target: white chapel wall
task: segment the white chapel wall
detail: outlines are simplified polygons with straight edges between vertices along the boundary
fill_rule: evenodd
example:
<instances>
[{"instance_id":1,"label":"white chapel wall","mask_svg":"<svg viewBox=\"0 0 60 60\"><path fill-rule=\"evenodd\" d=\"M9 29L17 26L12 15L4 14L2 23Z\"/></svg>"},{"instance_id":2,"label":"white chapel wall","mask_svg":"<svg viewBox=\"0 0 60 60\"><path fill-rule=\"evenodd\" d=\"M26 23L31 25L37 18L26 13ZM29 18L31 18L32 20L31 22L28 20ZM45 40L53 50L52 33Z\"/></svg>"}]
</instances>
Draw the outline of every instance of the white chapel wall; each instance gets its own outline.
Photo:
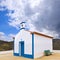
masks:
<instances>
[{"instance_id":1,"label":"white chapel wall","mask_svg":"<svg viewBox=\"0 0 60 60\"><path fill-rule=\"evenodd\" d=\"M42 36L36 35L34 35L34 58L36 58L40 57L44 55L44 50L48 50L52 51L52 39Z\"/></svg>"}]
</instances>

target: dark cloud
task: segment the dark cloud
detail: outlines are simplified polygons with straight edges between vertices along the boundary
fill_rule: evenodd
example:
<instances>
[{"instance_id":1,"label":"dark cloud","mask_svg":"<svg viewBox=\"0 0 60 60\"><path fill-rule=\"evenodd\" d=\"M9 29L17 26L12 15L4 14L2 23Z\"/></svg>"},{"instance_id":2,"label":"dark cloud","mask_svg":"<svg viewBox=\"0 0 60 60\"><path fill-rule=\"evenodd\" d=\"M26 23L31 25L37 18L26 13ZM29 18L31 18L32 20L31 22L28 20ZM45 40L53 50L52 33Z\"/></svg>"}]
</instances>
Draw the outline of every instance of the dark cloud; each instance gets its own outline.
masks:
<instances>
[{"instance_id":1,"label":"dark cloud","mask_svg":"<svg viewBox=\"0 0 60 60\"><path fill-rule=\"evenodd\" d=\"M37 7L38 10L37 11L39 14L37 20L33 22L33 23L36 27L37 30L39 30L39 31L42 30L44 28L52 31L56 31L56 33L58 33L60 35L60 0L45 0L41 3L42 4ZM38 26L39 26L39 27ZM37 27L38 27L38 28Z\"/></svg>"},{"instance_id":2,"label":"dark cloud","mask_svg":"<svg viewBox=\"0 0 60 60\"><path fill-rule=\"evenodd\" d=\"M32 9L30 2L29 4L29 0L22 0L24 8L23 12L24 10L23 14L26 14L22 16L27 17L29 18L30 21L31 20L33 25L35 26L37 30L42 31L43 28L48 29L46 30L54 31L60 35L60 0L45 0L41 1L39 5L38 5L33 8ZM36 20L35 18L36 16L34 16L36 13L38 13ZM13 11L9 13L14 13L14 11ZM31 16L33 16L35 17L30 18L32 17ZM34 2L33 1L33 3L34 3ZM25 4L25 5L24 6L24 4ZM19 17L20 17L20 16L19 15ZM22 18L23 18L24 17L22 17ZM28 20L28 19L27 19L27 20Z\"/></svg>"},{"instance_id":3,"label":"dark cloud","mask_svg":"<svg viewBox=\"0 0 60 60\"><path fill-rule=\"evenodd\" d=\"M31 8L29 4L27 5L26 5L25 10L25 14L28 18L29 17L34 14L34 13Z\"/></svg>"},{"instance_id":4,"label":"dark cloud","mask_svg":"<svg viewBox=\"0 0 60 60\"><path fill-rule=\"evenodd\" d=\"M43 0L39 5L34 7L35 8L31 8L30 3L29 5L28 1L25 7L25 14L26 16L30 18L30 20L32 19L30 17L36 14L36 13L40 14L36 17L38 18L36 20L34 16L32 22L32 23L36 28L37 30L42 31L43 28L48 29L46 30L54 31L60 35L60 0ZM34 3L34 2L33 1L33 3Z\"/></svg>"}]
</instances>

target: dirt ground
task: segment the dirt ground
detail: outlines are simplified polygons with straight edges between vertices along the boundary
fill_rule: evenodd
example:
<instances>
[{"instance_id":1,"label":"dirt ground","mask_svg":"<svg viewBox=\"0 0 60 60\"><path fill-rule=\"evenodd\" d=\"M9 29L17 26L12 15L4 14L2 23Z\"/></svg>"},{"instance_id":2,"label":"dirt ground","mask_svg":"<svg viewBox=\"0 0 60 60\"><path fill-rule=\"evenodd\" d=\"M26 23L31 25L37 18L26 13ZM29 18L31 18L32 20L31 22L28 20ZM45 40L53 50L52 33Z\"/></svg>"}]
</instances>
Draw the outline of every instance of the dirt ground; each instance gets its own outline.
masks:
<instances>
[{"instance_id":1,"label":"dirt ground","mask_svg":"<svg viewBox=\"0 0 60 60\"><path fill-rule=\"evenodd\" d=\"M30 59L22 57L15 56L14 57L12 53L9 53L5 54L0 54L0 60L60 60L60 53L54 53L53 55L49 56L44 56L40 58L34 59Z\"/></svg>"},{"instance_id":2,"label":"dirt ground","mask_svg":"<svg viewBox=\"0 0 60 60\"><path fill-rule=\"evenodd\" d=\"M41 57L42 58L34 59L37 60L60 60L60 53L54 53L53 55Z\"/></svg>"}]
</instances>

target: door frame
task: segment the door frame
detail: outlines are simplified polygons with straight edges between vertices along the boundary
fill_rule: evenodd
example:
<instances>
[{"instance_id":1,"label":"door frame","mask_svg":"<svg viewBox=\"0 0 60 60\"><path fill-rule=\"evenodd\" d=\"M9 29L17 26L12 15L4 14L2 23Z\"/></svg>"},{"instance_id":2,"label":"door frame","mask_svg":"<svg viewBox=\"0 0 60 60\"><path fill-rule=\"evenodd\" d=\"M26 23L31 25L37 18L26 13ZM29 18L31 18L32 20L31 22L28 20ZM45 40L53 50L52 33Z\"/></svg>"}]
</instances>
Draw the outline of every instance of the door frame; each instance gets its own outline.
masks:
<instances>
[{"instance_id":1,"label":"door frame","mask_svg":"<svg viewBox=\"0 0 60 60\"><path fill-rule=\"evenodd\" d=\"M24 56L24 41L20 41L19 44L19 56Z\"/></svg>"}]
</instances>

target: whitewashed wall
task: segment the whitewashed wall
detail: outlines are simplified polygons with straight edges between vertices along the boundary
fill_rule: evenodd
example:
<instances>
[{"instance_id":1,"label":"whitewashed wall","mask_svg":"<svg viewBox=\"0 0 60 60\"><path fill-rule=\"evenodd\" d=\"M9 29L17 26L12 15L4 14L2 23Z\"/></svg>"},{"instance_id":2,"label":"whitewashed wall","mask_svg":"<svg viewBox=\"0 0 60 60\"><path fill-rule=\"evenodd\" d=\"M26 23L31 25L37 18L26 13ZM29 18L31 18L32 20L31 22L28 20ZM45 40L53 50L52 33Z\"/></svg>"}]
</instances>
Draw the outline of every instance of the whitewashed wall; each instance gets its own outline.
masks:
<instances>
[{"instance_id":1,"label":"whitewashed wall","mask_svg":"<svg viewBox=\"0 0 60 60\"><path fill-rule=\"evenodd\" d=\"M52 51L52 39L42 36L36 35L34 35L34 58L36 58L40 57L44 55L44 50L48 50Z\"/></svg>"},{"instance_id":2,"label":"whitewashed wall","mask_svg":"<svg viewBox=\"0 0 60 60\"><path fill-rule=\"evenodd\" d=\"M24 42L24 46L25 50L24 49L24 54L32 54L32 34L31 36L30 32L26 31L24 31L23 36L24 34L23 38Z\"/></svg>"},{"instance_id":3,"label":"whitewashed wall","mask_svg":"<svg viewBox=\"0 0 60 60\"><path fill-rule=\"evenodd\" d=\"M24 54L32 54L32 34L31 36L30 32L23 30L22 30L16 35L15 40L14 47L15 45L14 50L14 52L17 53L19 53L19 43L20 41L24 41Z\"/></svg>"},{"instance_id":4,"label":"whitewashed wall","mask_svg":"<svg viewBox=\"0 0 60 60\"><path fill-rule=\"evenodd\" d=\"M20 36L20 32L15 36L14 45L14 53L19 53L19 44Z\"/></svg>"}]
</instances>

